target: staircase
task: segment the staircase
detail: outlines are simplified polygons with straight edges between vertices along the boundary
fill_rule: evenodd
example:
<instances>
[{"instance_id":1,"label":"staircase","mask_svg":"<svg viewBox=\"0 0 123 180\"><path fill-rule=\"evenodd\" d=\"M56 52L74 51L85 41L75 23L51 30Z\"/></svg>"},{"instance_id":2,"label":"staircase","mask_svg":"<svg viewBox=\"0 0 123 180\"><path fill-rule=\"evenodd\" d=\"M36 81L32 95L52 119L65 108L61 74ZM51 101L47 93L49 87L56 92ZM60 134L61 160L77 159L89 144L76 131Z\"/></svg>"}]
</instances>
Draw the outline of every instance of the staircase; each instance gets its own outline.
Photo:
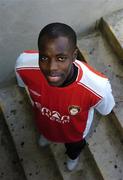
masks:
<instances>
[{"instance_id":1,"label":"staircase","mask_svg":"<svg viewBox=\"0 0 123 180\"><path fill-rule=\"evenodd\" d=\"M5 143L4 148L0 148L0 154L2 154L0 161L1 163L6 165L8 167L2 169L0 165L0 179L5 180L77 180L123 180L123 90L123 29L123 9L108 16L101 18L98 28L95 32L84 37L80 37L78 40L78 46L82 53L85 60L96 69L100 71L108 76L112 85L113 93L116 101L116 105L110 115L101 117L96 111L91 131L87 139L88 144L81 154L79 163L76 169L72 172L68 172L66 168L66 161L64 145L62 144L57 144L53 143L47 147L43 148L39 147L37 143L39 135L36 130L33 119L33 115L30 103L24 90L17 87L16 83L0 89L0 103L1 109L0 122L5 122L4 128L1 126L0 131L3 132L1 129L8 129L7 133L7 137L11 137L7 142L8 147L13 146L13 154L10 159L11 151L5 152ZM8 160L16 158L17 167L11 168L11 164ZM3 137L0 132L1 146ZM8 168L7 175L4 174ZM7 161L4 157L8 157Z\"/></svg>"}]
</instances>

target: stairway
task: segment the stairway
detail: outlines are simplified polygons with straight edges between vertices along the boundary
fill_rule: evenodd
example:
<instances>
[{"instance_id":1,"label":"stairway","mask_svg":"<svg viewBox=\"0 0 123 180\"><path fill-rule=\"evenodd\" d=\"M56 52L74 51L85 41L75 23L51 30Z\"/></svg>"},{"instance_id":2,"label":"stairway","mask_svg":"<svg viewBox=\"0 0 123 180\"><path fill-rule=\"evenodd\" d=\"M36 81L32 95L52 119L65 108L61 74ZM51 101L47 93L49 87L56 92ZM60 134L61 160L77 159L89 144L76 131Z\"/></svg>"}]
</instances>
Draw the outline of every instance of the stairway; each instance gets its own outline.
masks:
<instances>
[{"instance_id":1,"label":"stairway","mask_svg":"<svg viewBox=\"0 0 123 180\"><path fill-rule=\"evenodd\" d=\"M31 106L26 93L23 89L18 88L16 84L13 84L0 89L0 104L3 115L10 134L11 134L11 145L16 147L13 149L16 153L19 168L19 170L13 170L15 175L13 179L22 180L20 179L35 180L96 180L123 180L123 109L123 95L122 91L123 87L123 42L122 44L123 36L123 9L101 19L98 29L93 33L78 39L78 45L86 61L96 69L107 75L111 81L114 97L115 97L116 105L111 114L107 116L102 116L96 112L95 113L94 122L90 133L87 139L88 144L81 154L79 163L76 169L72 172L68 172L66 168L66 161L65 150L63 144L58 144L52 143L48 147L42 148L38 146L37 142L39 135L35 128ZM22 172L22 177L20 176L20 168ZM8 178L6 177L5 180L11 180Z\"/></svg>"}]
</instances>

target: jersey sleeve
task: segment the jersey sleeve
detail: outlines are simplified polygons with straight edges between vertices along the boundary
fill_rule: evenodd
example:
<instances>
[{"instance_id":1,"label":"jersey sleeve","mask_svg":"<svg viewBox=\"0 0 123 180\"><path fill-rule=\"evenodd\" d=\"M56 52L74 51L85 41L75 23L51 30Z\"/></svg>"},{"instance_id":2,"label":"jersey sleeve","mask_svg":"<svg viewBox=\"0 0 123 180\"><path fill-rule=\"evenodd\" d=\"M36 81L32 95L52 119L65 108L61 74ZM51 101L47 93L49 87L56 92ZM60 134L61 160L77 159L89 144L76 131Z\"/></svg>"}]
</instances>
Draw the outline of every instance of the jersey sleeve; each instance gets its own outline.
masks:
<instances>
[{"instance_id":1,"label":"jersey sleeve","mask_svg":"<svg viewBox=\"0 0 123 180\"><path fill-rule=\"evenodd\" d=\"M115 105L114 96L113 98L111 86L109 81L108 80L104 89L104 96L98 104L97 102L97 105L95 107L96 110L103 115L106 115L110 113Z\"/></svg>"},{"instance_id":2,"label":"jersey sleeve","mask_svg":"<svg viewBox=\"0 0 123 180\"><path fill-rule=\"evenodd\" d=\"M15 73L17 81L18 86L21 87L25 87L24 81L23 80L18 72L18 70L21 64L22 66L23 62L23 54L22 54L17 58L15 66Z\"/></svg>"}]
</instances>

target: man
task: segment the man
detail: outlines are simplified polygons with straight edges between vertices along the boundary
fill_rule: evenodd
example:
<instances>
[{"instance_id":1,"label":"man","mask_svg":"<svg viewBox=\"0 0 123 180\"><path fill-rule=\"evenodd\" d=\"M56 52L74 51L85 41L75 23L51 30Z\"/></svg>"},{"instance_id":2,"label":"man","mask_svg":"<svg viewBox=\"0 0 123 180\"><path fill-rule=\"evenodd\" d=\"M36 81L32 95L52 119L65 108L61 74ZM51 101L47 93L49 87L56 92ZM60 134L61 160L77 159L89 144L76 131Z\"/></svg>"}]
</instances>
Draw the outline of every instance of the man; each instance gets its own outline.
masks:
<instances>
[{"instance_id":1,"label":"man","mask_svg":"<svg viewBox=\"0 0 123 180\"><path fill-rule=\"evenodd\" d=\"M21 54L17 60L16 67L16 72L18 83L21 87L26 87L29 92L35 114L35 121L38 129L41 135L39 142L40 145L45 145L50 141L64 143L66 148L66 153L68 157L67 164L67 168L72 171L76 166L79 159L79 156L86 143L85 138L89 131L93 118L94 108L102 114L105 115L110 113L113 108L115 104L110 84L107 77L96 71L91 67L85 63L78 60L76 60L78 52L77 44L76 35L73 29L69 26L65 24L61 23L51 23L43 28L39 34L38 43L39 52L31 51L26 51Z\"/></svg>"}]
</instances>

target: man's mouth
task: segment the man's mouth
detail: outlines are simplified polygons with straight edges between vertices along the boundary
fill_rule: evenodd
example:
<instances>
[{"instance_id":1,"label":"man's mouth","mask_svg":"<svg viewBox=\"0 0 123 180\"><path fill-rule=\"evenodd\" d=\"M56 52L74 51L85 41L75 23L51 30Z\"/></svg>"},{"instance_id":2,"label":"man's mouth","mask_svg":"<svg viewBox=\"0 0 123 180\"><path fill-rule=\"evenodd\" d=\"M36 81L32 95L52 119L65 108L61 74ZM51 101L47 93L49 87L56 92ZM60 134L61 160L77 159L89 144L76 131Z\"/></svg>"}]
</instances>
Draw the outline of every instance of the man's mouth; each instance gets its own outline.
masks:
<instances>
[{"instance_id":1,"label":"man's mouth","mask_svg":"<svg viewBox=\"0 0 123 180\"><path fill-rule=\"evenodd\" d=\"M51 82L56 82L60 80L62 78L59 76L47 76L47 79Z\"/></svg>"}]
</instances>

